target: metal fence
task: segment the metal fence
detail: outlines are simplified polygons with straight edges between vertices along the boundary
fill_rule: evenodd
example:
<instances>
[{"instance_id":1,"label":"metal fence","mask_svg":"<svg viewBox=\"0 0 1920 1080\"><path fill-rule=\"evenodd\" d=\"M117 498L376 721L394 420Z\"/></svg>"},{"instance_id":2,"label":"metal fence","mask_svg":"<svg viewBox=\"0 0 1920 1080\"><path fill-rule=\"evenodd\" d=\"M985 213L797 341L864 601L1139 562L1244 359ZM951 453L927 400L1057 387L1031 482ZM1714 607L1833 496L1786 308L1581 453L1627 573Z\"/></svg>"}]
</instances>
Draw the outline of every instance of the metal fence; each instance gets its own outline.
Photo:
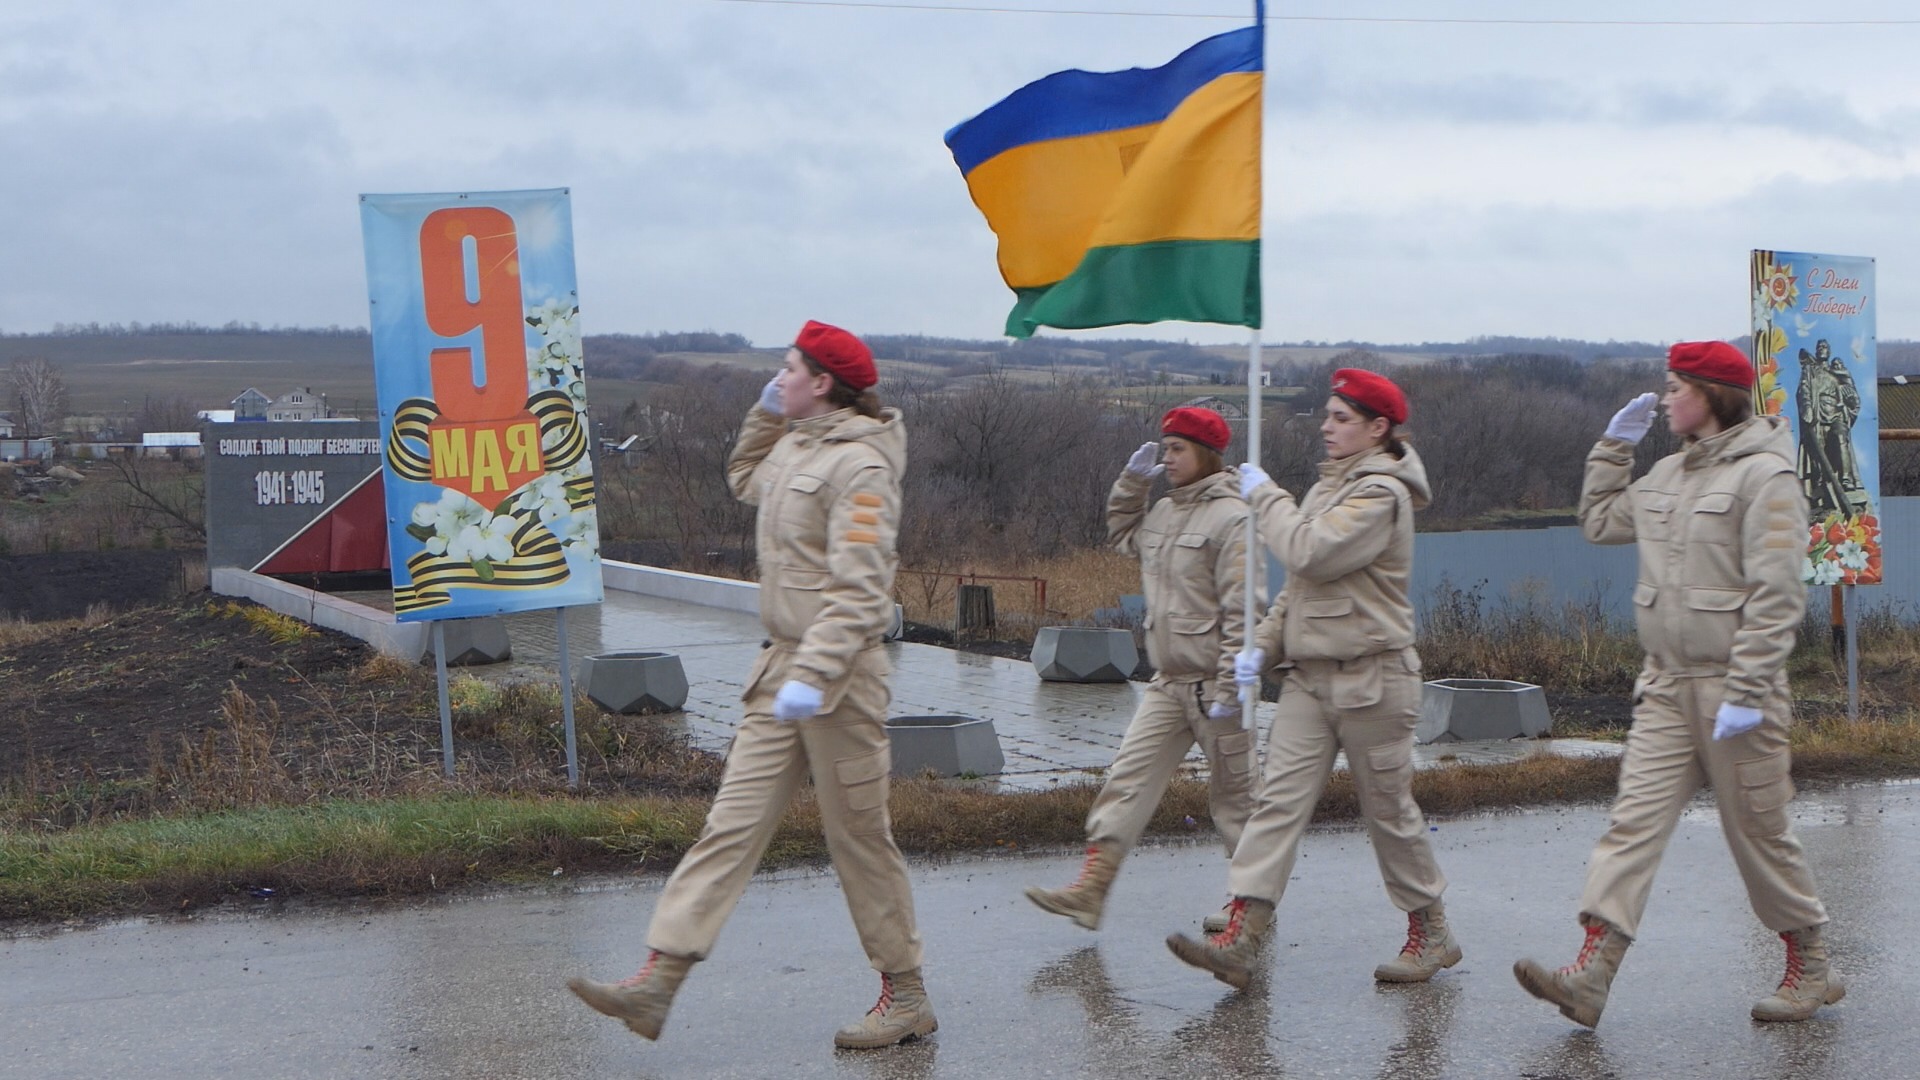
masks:
<instances>
[{"instance_id":1,"label":"metal fence","mask_svg":"<svg viewBox=\"0 0 1920 1080\"><path fill-rule=\"evenodd\" d=\"M1597 602L1610 616L1631 620L1631 596L1637 575L1636 546L1588 544L1576 526L1524 530L1499 530L1417 534L1412 592L1416 609L1423 615L1445 586L1470 590L1477 587L1488 602L1530 596L1548 604ZM1857 595L1864 610L1889 606L1904 619L1920 618L1920 497L1888 497L1881 504L1884 580L1882 585L1858 587ZM1810 589L1809 608L1823 617L1828 610L1828 588ZM1276 592L1284 579L1284 571L1269 558L1268 581Z\"/></svg>"}]
</instances>

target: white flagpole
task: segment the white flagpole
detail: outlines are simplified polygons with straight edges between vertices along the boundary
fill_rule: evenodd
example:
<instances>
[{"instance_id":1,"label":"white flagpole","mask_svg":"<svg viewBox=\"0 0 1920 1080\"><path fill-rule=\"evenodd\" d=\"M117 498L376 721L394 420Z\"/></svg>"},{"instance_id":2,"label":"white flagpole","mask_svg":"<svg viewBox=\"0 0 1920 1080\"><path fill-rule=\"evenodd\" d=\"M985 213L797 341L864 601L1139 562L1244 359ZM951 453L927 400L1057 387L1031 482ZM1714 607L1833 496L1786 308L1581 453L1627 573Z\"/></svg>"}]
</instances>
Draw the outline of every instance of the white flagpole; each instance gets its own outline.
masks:
<instances>
[{"instance_id":1,"label":"white flagpole","mask_svg":"<svg viewBox=\"0 0 1920 1080\"><path fill-rule=\"evenodd\" d=\"M1261 332L1257 326L1250 329L1247 375L1248 398L1247 411L1247 462L1258 466L1261 459L1261 431L1263 424L1263 397L1260 377L1262 368ZM1264 557L1259 544L1256 520L1250 505L1245 532L1246 554L1242 651L1252 647L1258 607L1255 570L1256 560ZM1260 697L1260 685L1255 683L1243 697L1243 729L1254 730L1256 723L1256 712ZM1256 25L1264 36L1265 0L1255 0ZM1263 85L1260 131L1264 130L1264 89ZM1262 42L1262 78L1264 84L1264 42ZM1263 189L1260 200L1263 206Z\"/></svg>"},{"instance_id":2,"label":"white flagpole","mask_svg":"<svg viewBox=\"0 0 1920 1080\"><path fill-rule=\"evenodd\" d=\"M1248 368L1247 439L1246 444L1247 461L1257 466L1261 458L1261 430L1263 418L1263 402L1260 378L1262 364L1260 330L1250 329ZM1246 565L1245 570L1243 634L1242 650L1252 648L1258 608L1255 567L1257 559L1262 557L1254 514L1249 506L1245 532ZM1260 685L1249 687L1242 703L1244 729L1253 730L1256 723L1256 711L1260 696Z\"/></svg>"}]
</instances>

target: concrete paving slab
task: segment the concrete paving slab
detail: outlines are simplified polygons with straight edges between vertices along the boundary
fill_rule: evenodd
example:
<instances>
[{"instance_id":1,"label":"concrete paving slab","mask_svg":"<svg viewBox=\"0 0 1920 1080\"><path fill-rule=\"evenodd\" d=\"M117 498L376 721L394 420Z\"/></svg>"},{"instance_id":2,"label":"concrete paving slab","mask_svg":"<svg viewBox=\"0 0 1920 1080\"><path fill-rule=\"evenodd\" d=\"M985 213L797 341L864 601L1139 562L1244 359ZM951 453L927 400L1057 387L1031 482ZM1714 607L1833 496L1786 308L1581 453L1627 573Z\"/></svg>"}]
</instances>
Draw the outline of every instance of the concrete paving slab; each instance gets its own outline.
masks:
<instances>
[{"instance_id":1,"label":"concrete paving slab","mask_svg":"<svg viewBox=\"0 0 1920 1080\"><path fill-rule=\"evenodd\" d=\"M1764 1077L1785 1080L1911 1076L1920 1057L1920 937L1910 933L1914 867L1920 864L1920 784L1844 788L1801 798L1793 813L1833 919L1828 936L1851 986L1847 999L1803 1025L1756 1025L1746 1009L1778 981L1783 949L1751 916L1709 800L1685 814L1599 1031L1579 1030L1517 988L1509 967L1521 954L1565 963L1580 940L1573 916L1587 852L1606 822L1603 808L1580 807L1437 822L1433 839L1452 886L1446 899L1467 959L1426 986L1377 987L1370 968L1396 951L1406 924L1385 898L1365 834L1349 828L1310 831L1266 961L1271 974L1242 995L1173 960L1160 941L1218 905L1225 865L1213 844L1149 846L1128 861L1097 936L1031 908L1019 888L1069 879L1074 856L1007 856L913 865L930 988L943 1027L932 1039L887 1051L834 1052L831 1031L870 1006L878 984L860 952L831 872L799 871L756 877L710 960L694 969L657 1044L589 1011L562 988L568 974L623 975L637 963L659 878L594 880L569 888L523 888L428 905L134 921L0 942L0 1076L54 1080L117 1076L269 1078L827 1077L872 1080L951 1078L1488 1078Z\"/></svg>"},{"instance_id":2,"label":"concrete paving slab","mask_svg":"<svg viewBox=\"0 0 1920 1080\"><path fill-rule=\"evenodd\" d=\"M968 715L993 719L1007 762L996 783L1010 789L1036 789L1063 782L1096 781L1115 756L1138 699L1141 683L1083 684L1041 681L1029 662L895 641L885 645L893 665L891 715ZM602 650L667 650L681 655L690 689L685 711L671 722L683 724L695 745L723 752L738 722L740 693L765 636L757 615L609 589L604 604L567 609L569 650L574 660ZM512 662L464 670L469 674L490 679L558 679L556 619L551 610L505 616L513 650ZM1539 753L1618 756L1621 744L1581 740L1517 740L1415 746L1416 766L1508 761ZM1205 760L1196 748L1182 767L1189 775L1205 777ZM369 605L390 604L389 593L344 594ZM1274 707L1267 703L1258 711L1262 746Z\"/></svg>"}]
</instances>

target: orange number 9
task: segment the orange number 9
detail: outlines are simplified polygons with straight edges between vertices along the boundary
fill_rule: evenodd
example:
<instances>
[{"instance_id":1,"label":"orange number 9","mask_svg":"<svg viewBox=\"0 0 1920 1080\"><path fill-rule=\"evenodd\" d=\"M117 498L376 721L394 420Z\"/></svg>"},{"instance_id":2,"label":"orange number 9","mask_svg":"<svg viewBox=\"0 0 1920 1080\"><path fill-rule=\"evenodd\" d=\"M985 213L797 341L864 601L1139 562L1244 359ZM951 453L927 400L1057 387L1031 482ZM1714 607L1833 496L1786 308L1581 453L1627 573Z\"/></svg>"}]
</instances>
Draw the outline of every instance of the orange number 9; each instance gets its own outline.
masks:
<instances>
[{"instance_id":1,"label":"orange number 9","mask_svg":"<svg viewBox=\"0 0 1920 1080\"><path fill-rule=\"evenodd\" d=\"M477 206L436 210L423 221L420 236L425 316L431 331L444 338L455 338L480 328L485 385L474 385L471 348L433 348L429 362L433 394L444 417L458 421L505 419L517 415L524 407L527 391L525 329L516 237L512 217L496 208ZM464 242L473 238L478 283L477 300L469 301Z\"/></svg>"}]
</instances>

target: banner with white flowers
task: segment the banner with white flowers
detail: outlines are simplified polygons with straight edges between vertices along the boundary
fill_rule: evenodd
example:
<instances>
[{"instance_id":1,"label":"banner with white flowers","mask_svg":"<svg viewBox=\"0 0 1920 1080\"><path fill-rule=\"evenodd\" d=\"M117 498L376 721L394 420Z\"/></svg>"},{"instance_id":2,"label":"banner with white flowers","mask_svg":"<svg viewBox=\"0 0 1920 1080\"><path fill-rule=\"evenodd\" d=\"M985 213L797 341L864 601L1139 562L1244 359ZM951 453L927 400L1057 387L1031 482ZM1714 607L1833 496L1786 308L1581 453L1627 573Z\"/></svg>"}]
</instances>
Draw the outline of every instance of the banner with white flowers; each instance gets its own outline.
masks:
<instances>
[{"instance_id":1,"label":"banner with white flowers","mask_svg":"<svg viewBox=\"0 0 1920 1080\"><path fill-rule=\"evenodd\" d=\"M1757 250L1751 252L1752 351L1757 377L1755 401L1758 413L1786 416L1793 431L1798 475L1810 510L1808 549L1801 576L1811 585L1870 585L1882 582L1877 384L1875 265L1873 258Z\"/></svg>"},{"instance_id":2,"label":"banner with white flowers","mask_svg":"<svg viewBox=\"0 0 1920 1080\"><path fill-rule=\"evenodd\" d=\"M396 616L399 621L437 620L600 602L602 587L568 192L560 190L360 197L371 306L375 374L381 416L388 532Z\"/></svg>"}]
</instances>

